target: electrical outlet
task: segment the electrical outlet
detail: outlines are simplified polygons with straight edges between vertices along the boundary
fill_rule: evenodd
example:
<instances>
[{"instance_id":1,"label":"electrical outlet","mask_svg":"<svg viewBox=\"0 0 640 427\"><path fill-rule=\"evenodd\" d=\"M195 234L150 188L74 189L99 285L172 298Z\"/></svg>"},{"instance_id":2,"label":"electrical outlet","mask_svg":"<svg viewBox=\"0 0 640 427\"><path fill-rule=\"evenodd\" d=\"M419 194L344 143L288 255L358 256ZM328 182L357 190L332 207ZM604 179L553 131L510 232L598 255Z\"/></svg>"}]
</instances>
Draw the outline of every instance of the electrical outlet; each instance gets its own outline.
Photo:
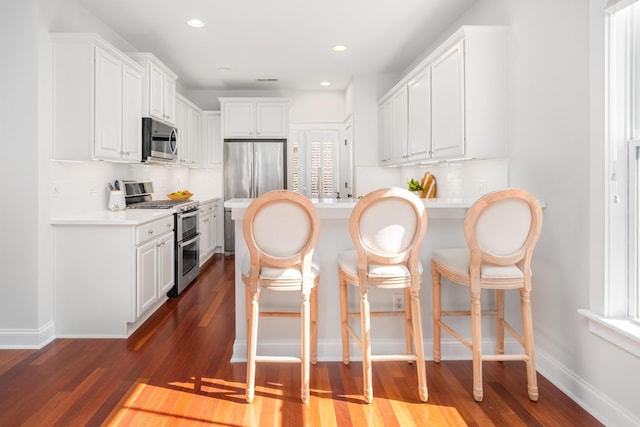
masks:
<instances>
[{"instance_id":1,"label":"electrical outlet","mask_svg":"<svg viewBox=\"0 0 640 427\"><path fill-rule=\"evenodd\" d=\"M478 180L477 183L477 189L479 194L484 195L487 191L487 181L485 180Z\"/></svg>"},{"instance_id":2,"label":"electrical outlet","mask_svg":"<svg viewBox=\"0 0 640 427\"><path fill-rule=\"evenodd\" d=\"M404 295L402 294L392 294L392 310L395 311L403 311L404 309Z\"/></svg>"}]
</instances>

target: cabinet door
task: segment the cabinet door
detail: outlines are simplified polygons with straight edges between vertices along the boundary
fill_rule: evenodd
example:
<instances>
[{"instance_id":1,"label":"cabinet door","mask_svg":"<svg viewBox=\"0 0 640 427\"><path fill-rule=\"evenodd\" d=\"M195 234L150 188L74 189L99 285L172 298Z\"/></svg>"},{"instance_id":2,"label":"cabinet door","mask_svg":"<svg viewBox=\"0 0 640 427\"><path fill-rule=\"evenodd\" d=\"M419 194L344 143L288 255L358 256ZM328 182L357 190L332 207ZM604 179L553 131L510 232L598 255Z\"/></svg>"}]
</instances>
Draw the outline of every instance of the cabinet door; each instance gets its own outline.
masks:
<instances>
[{"instance_id":1,"label":"cabinet door","mask_svg":"<svg viewBox=\"0 0 640 427\"><path fill-rule=\"evenodd\" d=\"M431 140L430 130L431 112L430 74L429 68L408 83L408 128L407 132L408 146L408 155L411 160L416 160L427 159L429 155Z\"/></svg>"},{"instance_id":2,"label":"cabinet door","mask_svg":"<svg viewBox=\"0 0 640 427\"><path fill-rule=\"evenodd\" d=\"M254 137L255 109L255 103L251 102L233 102L224 104L224 129L225 137Z\"/></svg>"},{"instance_id":3,"label":"cabinet door","mask_svg":"<svg viewBox=\"0 0 640 427\"><path fill-rule=\"evenodd\" d=\"M432 158L448 158L454 156L464 155L464 83L463 42L460 41L441 56L434 61L431 67L432 78Z\"/></svg>"},{"instance_id":4,"label":"cabinet door","mask_svg":"<svg viewBox=\"0 0 640 427\"><path fill-rule=\"evenodd\" d=\"M96 46L95 59L95 106L94 151L95 157L99 159L114 159L118 160L121 158L122 134L122 62Z\"/></svg>"},{"instance_id":5,"label":"cabinet door","mask_svg":"<svg viewBox=\"0 0 640 427\"><path fill-rule=\"evenodd\" d=\"M204 165L205 167L221 165L222 161L222 151L223 149L221 135L221 120L219 112L206 113L206 124L205 122L206 135L203 139L206 143L204 148L206 161Z\"/></svg>"},{"instance_id":6,"label":"cabinet door","mask_svg":"<svg viewBox=\"0 0 640 427\"><path fill-rule=\"evenodd\" d=\"M141 146L142 90L142 76L134 70L125 66L123 73L123 99L122 108L123 114L122 159L133 161L141 161Z\"/></svg>"},{"instance_id":7,"label":"cabinet door","mask_svg":"<svg viewBox=\"0 0 640 427\"><path fill-rule=\"evenodd\" d=\"M138 317L156 302L158 296L157 277L158 272L157 265L157 240L153 240L137 247L137 284L136 282L137 295L136 313Z\"/></svg>"},{"instance_id":8,"label":"cabinet door","mask_svg":"<svg viewBox=\"0 0 640 427\"><path fill-rule=\"evenodd\" d=\"M211 232L212 224L211 220L212 214L206 214L201 217L200 223L200 239L199 241L200 257L199 261L201 266L210 256L212 242L211 241Z\"/></svg>"},{"instance_id":9,"label":"cabinet door","mask_svg":"<svg viewBox=\"0 0 640 427\"><path fill-rule=\"evenodd\" d=\"M164 96L165 90L164 86L165 74L158 66L153 63L149 63L149 114L153 117L160 120L164 120Z\"/></svg>"},{"instance_id":10,"label":"cabinet door","mask_svg":"<svg viewBox=\"0 0 640 427\"><path fill-rule=\"evenodd\" d=\"M175 108L176 98L176 82L169 76L165 75L164 81L163 112L163 119L170 124L174 125L176 120Z\"/></svg>"},{"instance_id":11,"label":"cabinet door","mask_svg":"<svg viewBox=\"0 0 640 427\"><path fill-rule=\"evenodd\" d=\"M180 100L176 100L177 129L178 135L178 155L180 164L184 166L188 165L190 158L190 106Z\"/></svg>"},{"instance_id":12,"label":"cabinet door","mask_svg":"<svg viewBox=\"0 0 640 427\"><path fill-rule=\"evenodd\" d=\"M200 111L190 107L189 120L190 142L189 146L190 150L189 157L189 166L195 167L201 165L201 147L202 143L201 136L201 115Z\"/></svg>"},{"instance_id":13,"label":"cabinet door","mask_svg":"<svg viewBox=\"0 0 640 427\"><path fill-rule=\"evenodd\" d=\"M158 256L158 286L159 292L158 297L161 298L174 286L175 280L175 267L174 263L175 243L174 233L167 233L164 237L158 239L158 244L157 248Z\"/></svg>"},{"instance_id":14,"label":"cabinet door","mask_svg":"<svg viewBox=\"0 0 640 427\"><path fill-rule=\"evenodd\" d=\"M256 106L256 137L276 137L287 138L287 104L268 102L258 102Z\"/></svg>"},{"instance_id":15,"label":"cabinet door","mask_svg":"<svg viewBox=\"0 0 640 427\"><path fill-rule=\"evenodd\" d=\"M392 115L391 135L392 139L391 148L391 155L392 161L400 161L406 159L407 153L407 125L408 103L407 88L405 87L393 96L391 101Z\"/></svg>"}]
</instances>

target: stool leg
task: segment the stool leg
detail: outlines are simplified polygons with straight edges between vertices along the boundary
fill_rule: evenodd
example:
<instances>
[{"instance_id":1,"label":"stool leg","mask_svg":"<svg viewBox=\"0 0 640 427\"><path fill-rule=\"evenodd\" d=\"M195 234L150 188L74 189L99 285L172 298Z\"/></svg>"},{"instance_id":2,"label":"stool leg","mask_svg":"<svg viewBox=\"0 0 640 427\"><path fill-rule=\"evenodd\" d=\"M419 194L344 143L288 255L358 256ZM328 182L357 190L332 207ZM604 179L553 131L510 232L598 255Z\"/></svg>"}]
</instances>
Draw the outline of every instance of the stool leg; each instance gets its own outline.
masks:
<instances>
[{"instance_id":1,"label":"stool leg","mask_svg":"<svg viewBox=\"0 0 640 427\"><path fill-rule=\"evenodd\" d=\"M361 329L363 376L363 392L364 398L367 403L371 403L373 398L372 381L371 358L370 335L370 310L368 298L368 294L365 290L360 292Z\"/></svg>"},{"instance_id":2,"label":"stool leg","mask_svg":"<svg viewBox=\"0 0 640 427\"><path fill-rule=\"evenodd\" d=\"M538 401L538 392L535 362L535 355L533 337L533 332L532 317L530 299L530 293L524 289L521 289L521 307L522 311L525 352L528 356L526 363L528 390L529 399L533 401Z\"/></svg>"},{"instance_id":3,"label":"stool leg","mask_svg":"<svg viewBox=\"0 0 640 427\"><path fill-rule=\"evenodd\" d=\"M440 325L441 315L441 277L435 262L432 260L432 277L433 321L433 354L434 362L439 363L441 359L441 329Z\"/></svg>"},{"instance_id":4,"label":"stool leg","mask_svg":"<svg viewBox=\"0 0 640 427\"><path fill-rule=\"evenodd\" d=\"M412 318L411 295L410 288L404 288L405 314L405 332L406 350L406 354L410 355L414 353L412 339Z\"/></svg>"},{"instance_id":5,"label":"stool leg","mask_svg":"<svg viewBox=\"0 0 640 427\"><path fill-rule=\"evenodd\" d=\"M411 289L411 314L413 330L413 336L416 359L418 382L419 397L422 402L426 402L428 399L428 394L426 374L426 368L424 358L423 336L422 331L421 310L420 303L419 290L415 290Z\"/></svg>"},{"instance_id":6,"label":"stool leg","mask_svg":"<svg viewBox=\"0 0 640 427\"><path fill-rule=\"evenodd\" d=\"M318 282L319 278L317 278L314 286L311 291L311 297L310 301L311 305L311 358L310 362L313 364L317 364L318 354L317 338L318 336Z\"/></svg>"},{"instance_id":7,"label":"stool leg","mask_svg":"<svg viewBox=\"0 0 640 427\"><path fill-rule=\"evenodd\" d=\"M246 290L249 300L248 322L247 351L246 399L250 404L254 398L256 359L257 336L259 313L259 305L258 301L259 297L259 287L255 293L253 293L250 286L246 286Z\"/></svg>"},{"instance_id":8,"label":"stool leg","mask_svg":"<svg viewBox=\"0 0 640 427\"><path fill-rule=\"evenodd\" d=\"M348 316L347 284L345 275L340 268L338 270L339 280L340 303L341 321L342 341L343 363L345 364L349 364L350 355L349 352L349 332L347 328Z\"/></svg>"},{"instance_id":9,"label":"stool leg","mask_svg":"<svg viewBox=\"0 0 640 427\"><path fill-rule=\"evenodd\" d=\"M496 318L496 354L504 354L504 340L505 336L504 319L504 289L497 289L496 292L497 320Z\"/></svg>"},{"instance_id":10,"label":"stool leg","mask_svg":"<svg viewBox=\"0 0 640 427\"><path fill-rule=\"evenodd\" d=\"M480 292L475 292L471 291L471 310L472 332L472 346L473 368L473 392L474 398L477 402L481 402L483 399L482 374L481 332L481 313Z\"/></svg>"},{"instance_id":11,"label":"stool leg","mask_svg":"<svg viewBox=\"0 0 640 427\"><path fill-rule=\"evenodd\" d=\"M304 293L302 294L301 315L302 326L301 335L301 399L303 403L308 403L309 399L309 388L310 346L310 304L309 299L311 295Z\"/></svg>"}]
</instances>

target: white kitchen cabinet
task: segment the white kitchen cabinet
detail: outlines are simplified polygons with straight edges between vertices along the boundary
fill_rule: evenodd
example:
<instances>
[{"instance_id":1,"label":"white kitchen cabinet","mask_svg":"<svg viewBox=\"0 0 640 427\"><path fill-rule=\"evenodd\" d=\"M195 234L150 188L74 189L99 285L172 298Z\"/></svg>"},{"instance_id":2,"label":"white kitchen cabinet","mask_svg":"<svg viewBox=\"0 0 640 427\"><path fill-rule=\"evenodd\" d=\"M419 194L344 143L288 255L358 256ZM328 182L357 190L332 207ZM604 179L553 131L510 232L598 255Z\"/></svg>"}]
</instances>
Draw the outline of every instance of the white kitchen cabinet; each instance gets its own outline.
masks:
<instances>
[{"instance_id":1,"label":"white kitchen cabinet","mask_svg":"<svg viewBox=\"0 0 640 427\"><path fill-rule=\"evenodd\" d=\"M203 114L203 120L204 124L203 129L204 133L203 142L203 167L213 167L220 166L222 163L223 149L221 127L221 118L220 111L205 111Z\"/></svg>"},{"instance_id":2,"label":"white kitchen cabinet","mask_svg":"<svg viewBox=\"0 0 640 427\"><path fill-rule=\"evenodd\" d=\"M388 100L378 105L378 121L379 143L379 150L380 164L384 166L390 164L391 160L391 145L392 135L391 137L392 128L391 111L392 113L391 101Z\"/></svg>"},{"instance_id":3,"label":"white kitchen cabinet","mask_svg":"<svg viewBox=\"0 0 640 427\"><path fill-rule=\"evenodd\" d=\"M52 34L53 70L53 158L61 160L103 160L137 162L141 161L141 119L142 67L97 36L88 34Z\"/></svg>"},{"instance_id":4,"label":"white kitchen cabinet","mask_svg":"<svg viewBox=\"0 0 640 427\"><path fill-rule=\"evenodd\" d=\"M202 162L202 146L203 142L202 133L202 111L196 106L180 94L176 95L176 106L178 137L178 149L179 165L189 167L199 167Z\"/></svg>"},{"instance_id":5,"label":"white kitchen cabinet","mask_svg":"<svg viewBox=\"0 0 640 427\"><path fill-rule=\"evenodd\" d=\"M141 235L142 242L138 244L136 251L137 273L136 291L137 295L136 313L139 318L145 312L156 304L158 300L164 300L168 291L173 287L175 281L174 272L174 261L175 241L172 224L171 230L167 232L169 220L159 220L148 226L140 227L145 230L136 234ZM170 222L173 223L173 217Z\"/></svg>"},{"instance_id":6,"label":"white kitchen cabinet","mask_svg":"<svg viewBox=\"0 0 640 427\"><path fill-rule=\"evenodd\" d=\"M215 252L217 245L217 219L218 201L214 200L200 205L200 265L204 264Z\"/></svg>"},{"instance_id":7,"label":"white kitchen cabinet","mask_svg":"<svg viewBox=\"0 0 640 427\"><path fill-rule=\"evenodd\" d=\"M289 125L288 120L288 115L290 100L282 98L219 98L221 103L223 130L223 138L287 138Z\"/></svg>"},{"instance_id":8,"label":"white kitchen cabinet","mask_svg":"<svg viewBox=\"0 0 640 427\"><path fill-rule=\"evenodd\" d=\"M53 226L55 260L54 277L55 313L56 337L127 337L167 300L167 292L174 284L175 243L174 238L174 216L169 213L163 217L140 225L123 223L115 224L108 220L104 222L72 224L57 224Z\"/></svg>"},{"instance_id":9,"label":"white kitchen cabinet","mask_svg":"<svg viewBox=\"0 0 640 427\"><path fill-rule=\"evenodd\" d=\"M148 117L152 117L171 125L176 125L176 85L177 75L172 71L151 53L128 53L129 56L142 65L144 69L143 82L143 116Z\"/></svg>"},{"instance_id":10,"label":"white kitchen cabinet","mask_svg":"<svg viewBox=\"0 0 640 427\"><path fill-rule=\"evenodd\" d=\"M407 85L408 96L407 103L408 107L407 116L407 159L411 161L427 159L430 155L431 141L430 127L431 123L431 88L430 69L428 68L418 73L416 77L410 80Z\"/></svg>"},{"instance_id":11,"label":"white kitchen cabinet","mask_svg":"<svg viewBox=\"0 0 640 427\"><path fill-rule=\"evenodd\" d=\"M404 86L391 96L391 162L400 162L407 158L407 148L408 104L408 92L406 86Z\"/></svg>"},{"instance_id":12,"label":"white kitchen cabinet","mask_svg":"<svg viewBox=\"0 0 640 427\"><path fill-rule=\"evenodd\" d=\"M380 165L393 165L445 160L458 160L472 158L499 158L507 156L506 125L506 104L507 28L498 26L464 26L430 54L379 100L380 116L384 122L379 127L381 144ZM406 153L402 155L403 128L398 129L402 114L401 94L407 89L407 138Z\"/></svg>"},{"instance_id":13,"label":"white kitchen cabinet","mask_svg":"<svg viewBox=\"0 0 640 427\"><path fill-rule=\"evenodd\" d=\"M432 115L431 119L432 139L432 158L437 159L445 159L449 157L456 157L465 155L464 132L464 104L465 100L464 91L464 70L463 41L459 41L433 61L431 66L432 74Z\"/></svg>"}]
</instances>

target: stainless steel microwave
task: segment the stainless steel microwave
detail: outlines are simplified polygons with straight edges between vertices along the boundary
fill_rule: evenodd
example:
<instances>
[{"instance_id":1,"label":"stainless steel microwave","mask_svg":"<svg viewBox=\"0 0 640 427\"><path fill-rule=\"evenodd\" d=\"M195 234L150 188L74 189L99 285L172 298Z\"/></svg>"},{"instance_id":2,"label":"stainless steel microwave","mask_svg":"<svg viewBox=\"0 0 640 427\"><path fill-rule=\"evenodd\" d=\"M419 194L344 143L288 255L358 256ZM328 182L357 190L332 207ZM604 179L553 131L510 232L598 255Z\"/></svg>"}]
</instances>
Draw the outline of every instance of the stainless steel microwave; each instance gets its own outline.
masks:
<instances>
[{"instance_id":1,"label":"stainless steel microwave","mask_svg":"<svg viewBox=\"0 0 640 427\"><path fill-rule=\"evenodd\" d=\"M145 117L142 120L142 162L149 163L173 163L177 161L177 151L178 147L177 128L170 126L151 118Z\"/></svg>"}]
</instances>

